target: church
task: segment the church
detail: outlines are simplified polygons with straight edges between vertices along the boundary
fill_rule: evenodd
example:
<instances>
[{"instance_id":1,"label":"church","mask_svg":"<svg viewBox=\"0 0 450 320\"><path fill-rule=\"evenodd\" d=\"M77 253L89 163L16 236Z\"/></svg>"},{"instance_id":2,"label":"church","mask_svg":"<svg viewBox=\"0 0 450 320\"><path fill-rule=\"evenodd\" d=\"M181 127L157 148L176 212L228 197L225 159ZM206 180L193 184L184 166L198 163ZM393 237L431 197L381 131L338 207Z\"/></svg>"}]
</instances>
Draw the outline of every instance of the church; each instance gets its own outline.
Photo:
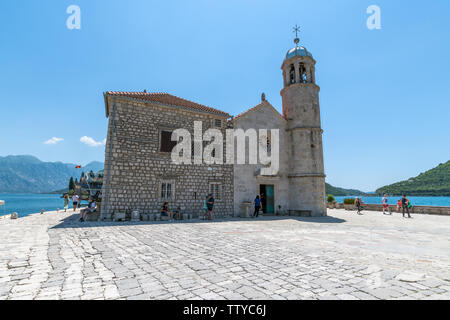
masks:
<instances>
[{"instance_id":1,"label":"church","mask_svg":"<svg viewBox=\"0 0 450 320\"><path fill-rule=\"evenodd\" d=\"M234 117L226 112L166 93L109 91L104 93L105 111L108 123L101 211L101 219L109 219L118 213L130 215L132 211L138 210L143 213L158 213L163 202L168 202L170 208L180 208L182 212L198 216L203 213L203 201L208 193L212 193L215 199L214 214L219 217L240 215L245 206L252 202L258 193L262 196L264 213L303 216L326 216L325 181L319 99L319 89L315 77L315 61L311 53L295 38L295 47L288 51L282 64L282 115L262 95L261 103ZM270 175L262 171L263 164L239 164L225 162L221 164L176 164L171 161L171 152L177 142L171 140L172 133L180 127L194 134L194 123L201 123L203 132L209 129L219 130L225 136L228 129L278 129L279 135L279 170ZM270 136L266 142L270 149Z\"/></svg>"}]
</instances>

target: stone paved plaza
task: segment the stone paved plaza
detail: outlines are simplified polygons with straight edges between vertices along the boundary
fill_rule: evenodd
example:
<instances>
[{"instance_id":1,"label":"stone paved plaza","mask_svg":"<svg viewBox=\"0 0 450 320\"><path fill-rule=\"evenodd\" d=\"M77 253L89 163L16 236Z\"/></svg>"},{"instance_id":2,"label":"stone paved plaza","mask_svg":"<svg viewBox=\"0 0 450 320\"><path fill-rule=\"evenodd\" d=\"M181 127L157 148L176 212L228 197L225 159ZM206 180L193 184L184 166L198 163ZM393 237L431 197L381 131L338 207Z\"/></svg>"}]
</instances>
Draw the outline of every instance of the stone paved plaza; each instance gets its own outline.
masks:
<instances>
[{"instance_id":1,"label":"stone paved plaza","mask_svg":"<svg viewBox=\"0 0 450 320\"><path fill-rule=\"evenodd\" d=\"M257 219L237 219L209 222L197 220L170 223L166 222L118 223L77 222L78 215L50 213L30 216L16 220L0 219L0 300L9 299L450 299L450 217L417 215L412 219L403 219L400 214L385 216L378 212L366 212L361 216L342 210L328 210L329 218L312 218L268 217Z\"/></svg>"}]
</instances>

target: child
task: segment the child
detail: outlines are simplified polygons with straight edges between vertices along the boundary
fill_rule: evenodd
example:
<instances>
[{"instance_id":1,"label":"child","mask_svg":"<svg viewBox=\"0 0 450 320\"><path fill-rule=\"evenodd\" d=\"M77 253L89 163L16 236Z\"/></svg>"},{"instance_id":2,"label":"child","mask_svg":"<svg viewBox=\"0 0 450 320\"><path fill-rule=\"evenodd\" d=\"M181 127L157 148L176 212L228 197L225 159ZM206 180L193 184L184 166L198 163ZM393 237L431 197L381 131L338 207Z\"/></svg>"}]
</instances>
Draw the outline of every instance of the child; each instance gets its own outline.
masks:
<instances>
[{"instance_id":1,"label":"child","mask_svg":"<svg viewBox=\"0 0 450 320\"><path fill-rule=\"evenodd\" d=\"M388 202L388 199L386 194L384 194L384 197L382 199L383 210L383 214L385 214L386 209L388 209L390 215L392 215Z\"/></svg>"}]
</instances>

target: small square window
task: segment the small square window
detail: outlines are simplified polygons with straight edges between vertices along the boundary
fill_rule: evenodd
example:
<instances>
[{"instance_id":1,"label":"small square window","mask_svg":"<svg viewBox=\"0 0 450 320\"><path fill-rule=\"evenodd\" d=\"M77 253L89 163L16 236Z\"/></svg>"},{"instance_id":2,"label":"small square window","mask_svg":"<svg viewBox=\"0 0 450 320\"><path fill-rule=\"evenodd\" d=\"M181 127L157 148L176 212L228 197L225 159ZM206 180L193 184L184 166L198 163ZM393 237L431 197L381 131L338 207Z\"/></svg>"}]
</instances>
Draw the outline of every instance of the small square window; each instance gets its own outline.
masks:
<instances>
[{"instance_id":1,"label":"small square window","mask_svg":"<svg viewBox=\"0 0 450 320\"><path fill-rule=\"evenodd\" d=\"M221 127L222 125L222 121L219 119L215 119L215 126L217 127Z\"/></svg>"}]
</instances>

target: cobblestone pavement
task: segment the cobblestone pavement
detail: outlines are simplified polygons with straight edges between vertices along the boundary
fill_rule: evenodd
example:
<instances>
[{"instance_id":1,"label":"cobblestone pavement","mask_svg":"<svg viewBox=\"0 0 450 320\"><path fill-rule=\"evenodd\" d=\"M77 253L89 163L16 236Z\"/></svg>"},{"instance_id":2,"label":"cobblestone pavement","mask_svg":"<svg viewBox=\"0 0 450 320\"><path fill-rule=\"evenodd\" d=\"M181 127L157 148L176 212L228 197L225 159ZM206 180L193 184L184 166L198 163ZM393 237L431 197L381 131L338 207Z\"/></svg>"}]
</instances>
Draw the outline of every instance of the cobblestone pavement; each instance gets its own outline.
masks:
<instances>
[{"instance_id":1,"label":"cobblestone pavement","mask_svg":"<svg viewBox=\"0 0 450 320\"><path fill-rule=\"evenodd\" d=\"M329 218L290 218L230 219L223 221L208 222L197 220L186 222L99 223L95 222L79 223L77 215L52 213L33 215L16 220L0 219L0 300L9 299L450 299L450 217L417 215L412 219L403 219L400 214L385 216L378 212L367 212L361 216L342 210L329 210Z\"/></svg>"}]
</instances>

